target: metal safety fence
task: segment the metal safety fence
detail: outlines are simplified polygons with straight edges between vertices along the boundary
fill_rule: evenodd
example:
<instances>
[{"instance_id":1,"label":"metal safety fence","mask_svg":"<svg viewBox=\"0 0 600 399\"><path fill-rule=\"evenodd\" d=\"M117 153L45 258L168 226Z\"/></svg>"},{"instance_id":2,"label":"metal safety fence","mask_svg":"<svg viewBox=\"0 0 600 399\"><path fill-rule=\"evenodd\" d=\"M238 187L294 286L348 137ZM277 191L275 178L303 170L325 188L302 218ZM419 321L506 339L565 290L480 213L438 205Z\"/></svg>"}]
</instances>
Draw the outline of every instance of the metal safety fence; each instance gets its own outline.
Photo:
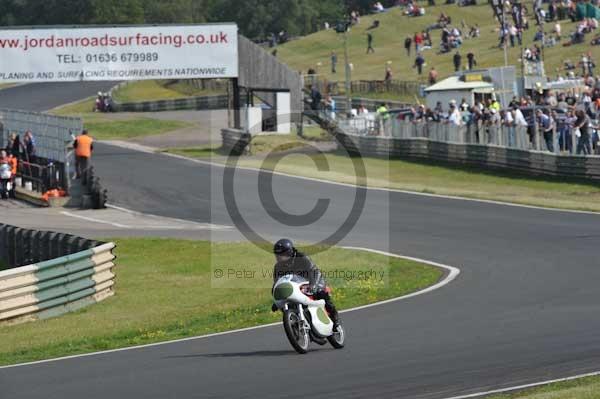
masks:
<instances>
[{"instance_id":1,"label":"metal safety fence","mask_svg":"<svg viewBox=\"0 0 600 399\"><path fill-rule=\"evenodd\" d=\"M489 145L517 149L543 151L559 153L566 148L576 149L579 138L574 135L560 138L560 132L556 129L545 133L538 129L533 129L527 126L511 126L480 123L472 123L465 125L457 126L450 123L427 121L415 122L402 120L392 117L385 119L379 115L372 113L338 121L338 125L348 134L363 136L378 136L402 139L423 138L435 141L460 144L472 144ZM564 142L569 139L569 143Z\"/></svg>"},{"instance_id":2,"label":"metal safety fence","mask_svg":"<svg viewBox=\"0 0 600 399\"><path fill-rule=\"evenodd\" d=\"M18 110L0 109L1 125L2 123L1 135L2 141L0 145L3 148L7 146L10 135L13 133L19 136L20 141L23 142L24 135L27 131L31 131L33 135L35 144L35 156L51 160L65 162L67 158L68 146L73 141L73 137L81 132L83 128L83 121L79 118L58 116L42 113Z\"/></svg>"}]
</instances>

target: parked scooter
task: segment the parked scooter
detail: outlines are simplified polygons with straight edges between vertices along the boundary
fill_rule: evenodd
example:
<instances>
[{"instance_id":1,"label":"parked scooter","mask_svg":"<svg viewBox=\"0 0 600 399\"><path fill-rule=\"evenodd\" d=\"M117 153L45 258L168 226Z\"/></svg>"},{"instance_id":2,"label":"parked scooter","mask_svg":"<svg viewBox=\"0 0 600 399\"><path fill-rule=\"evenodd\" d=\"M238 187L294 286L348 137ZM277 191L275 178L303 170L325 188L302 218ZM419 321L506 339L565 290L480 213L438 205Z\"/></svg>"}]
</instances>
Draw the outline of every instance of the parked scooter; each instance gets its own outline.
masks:
<instances>
[{"instance_id":1,"label":"parked scooter","mask_svg":"<svg viewBox=\"0 0 600 399\"><path fill-rule=\"evenodd\" d=\"M2 199L8 199L9 197L14 198L14 187L12 169L10 163L0 163L0 194Z\"/></svg>"}]
</instances>

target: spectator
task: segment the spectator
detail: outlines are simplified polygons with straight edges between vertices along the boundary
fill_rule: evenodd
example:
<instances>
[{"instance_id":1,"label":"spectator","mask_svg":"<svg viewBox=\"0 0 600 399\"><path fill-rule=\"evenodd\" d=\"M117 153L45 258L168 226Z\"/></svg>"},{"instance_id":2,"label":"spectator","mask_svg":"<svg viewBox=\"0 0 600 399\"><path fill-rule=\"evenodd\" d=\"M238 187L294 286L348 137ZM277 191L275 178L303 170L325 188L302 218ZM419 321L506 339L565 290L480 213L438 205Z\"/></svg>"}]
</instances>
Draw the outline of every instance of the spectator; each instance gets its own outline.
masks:
<instances>
[{"instance_id":1,"label":"spectator","mask_svg":"<svg viewBox=\"0 0 600 399\"><path fill-rule=\"evenodd\" d=\"M390 66L387 66L385 71L385 75L384 80L386 82L390 82L392 79L392 70Z\"/></svg>"},{"instance_id":2,"label":"spectator","mask_svg":"<svg viewBox=\"0 0 600 399\"><path fill-rule=\"evenodd\" d=\"M515 46L515 39L517 36L518 31L515 25L513 24L511 24L509 28L509 36L511 48Z\"/></svg>"},{"instance_id":3,"label":"spectator","mask_svg":"<svg viewBox=\"0 0 600 399\"><path fill-rule=\"evenodd\" d=\"M463 97L461 100L461 102L459 106L460 111L461 110L465 107L468 107L469 106L467 102L466 98Z\"/></svg>"},{"instance_id":4,"label":"spectator","mask_svg":"<svg viewBox=\"0 0 600 399\"><path fill-rule=\"evenodd\" d=\"M315 111L319 110L321 101L322 100L322 96L319 90L313 85L311 89L311 109Z\"/></svg>"},{"instance_id":5,"label":"spectator","mask_svg":"<svg viewBox=\"0 0 600 399\"><path fill-rule=\"evenodd\" d=\"M366 29L368 30L372 30L378 28L380 25L380 21L378 20L374 20L371 25Z\"/></svg>"},{"instance_id":6,"label":"spectator","mask_svg":"<svg viewBox=\"0 0 600 399\"><path fill-rule=\"evenodd\" d=\"M500 111L501 107L500 103L499 103L495 97L491 100L489 100L489 108L492 109L496 110L498 112Z\"/></svg>"},{"instance_id":7,"label":"spectator","mask_svg":"<svg viewBox=\"0 0 600 399\"><path fill-rule=\"evenodd\" d=\"M15 133L14 132L9 135L7 144L6 149L9 154L18 159L20 156L20 148L21 148L19 136Z\"/></svg>"},{"instance_id":8,"label":"spectator","mask_svg":"<svg viewBox=\"0 0 600 399\"><path fill-rule=\"evenodd\" d=\"M376 2L373 6L373 10L376 14L377 13L385 12L385 9L381 3L382 2Z\"/></svg>"},{"instance_id":9,"label":"spectator","mask_svg":"<svg viewBox=\"0 0 600 399\"><path fill-rule=\"evenodd\" d=\"M469 112L469 107L467 103L462 103L460 107L461 117L461 121L462 125L467 125L471 123L472 119L472 115L470 111Z\"/></svg>"},{"instance_id":10,"label":"spectator","mask_svg":"<svg viewBox=\"0 0 600 399\"><path fill-rule=\"evenodd\" d=\"M36 163L36 156L35 158L36 151L36 147L35 140L31 131L27 130L25 134L23 141L23 147L26 160L31 163Z\"/></svg>"},{"instance_id":11,"label":"spectator","mask_svg":"<svg viewBox=\"0 0 600 399\"><path fill-rule=\"evenodd\" d=\"M480 36L480 29L478 24L475 24L477 25L471 27L469 33L469 37L472 38L476 38Z\"/></svg>"},{"instance_id":12,"label":"spectator","mask_svg":"<svg viewBox=\"0 0 600 399\"><path fill-rule=\"evenodd\" d=\"M477 63L475 59L475 56L472 51L467 54L468 68L469 70L473 70Z\"/></svg>"},{"instance_id":13,"label":"spectator","mask_svg":"<svg viewBox=\"0 0 600 399\"><path fill-rule=\"evenodd\" d=\"M458 72L460 70L461 62L462 57L461 56L458 50L454 55L453 58L453 62L455 70L455 72Z\"/></svg>"},{"instance_id":14,"label":"spectator","mask_svg":"<svg viewBox=\"0 0 600 399\"><path fill-rule=\"evenodd\" d=\"M559 146L562 151L569 151L571 154L573 151L573 147L571 127L575 124L576 120L575 111L570 109L567 113L563 123L560 125L559 132Z\"/></svg>"},{"instance_id":15,"label":"spectator","mask_svg":"<svg viewBox=\"0 0 600 399\"><path fill-rule=\"evenodd\" d=\"M337 56L337 55L333 50L331 53L331 70L333 74L336 74Z\"/></svg>"},{"instance_id":16,"label":"spectator","mask_svg":"<svg viewBox=\"0 0 600 399\"><path fill-rule=\"evenodd\" d=\"M591 154L591 147L589 131L588 129L589 121L587 116L583 110L577 110L575 114L577 119L574 124L574 131L575 135L579 138L577 145L576 155L578 155L583 152L585 156Z\"/></svg>"},{"instance_id":17,"label":"spectator","mask_svg":"<svg viewBox=\"0 0 600 399\"><path fill-rule=\"evenodd\" d=\"M91 157L93 150L93 139L88 135L88 131L84 129L80 135L74 140L73 146L75 150L76 160L76 177L82 179L83 185L87 184L86 177L86 171L88 170Z\"/></svg>"},{"instance_id":18,"label":"spectator","mask_svg":"<svg viewBox=\"0 0 600 399\"><path fill-rule=\"evenodd\" d=\"M377 109L376 111L379 122L379 128L380 134L383 134L384 130L384 125L386 121L390 119L390 116L389 111L387 107L383 102Z\"/></svg>"},{"instance_id":19,"label":"spectator","mask_svg":"<svg viewBox=\"0 0 600 399\"><path fill-rule=\"evenodd\" d=\"M407 53L407 56L410 56L410 52L412 44L412 38L409 36L405 38L404 45L405 49Z\"/></svg>"},{"instance_id":20,"label":"spectator","mask_svg":"<svg viewBox=\"0 0 600 399\"><path fill-rule=\"evenodd\" d=\"M561 26L559 21L557 21L554 26L553 33L555 33L556 37L556 40L559 41L561 40Z\"/></svg>"},{"instance_id":21,"label":"spectator","mask_svg":"<svg viewBox=\"0 0 600 399\"><path fill-rule=\"evenodd\" d=\"M420 52L423 42L423 38L421 33L420 32L416 32L413 39L415 46L415 50L418 54Z\"/></svg>"},{"instance_id":22,"label":"spectator","mask_svg":"<svg viewBox=\"0 0 600 399\"><path fill-rule=\"evenodd\" d=\"M430 34L426 31L424 31L423 33L422 31L423 43L423 49L429 48L429 50L432 46L432 42Z\"/></svg>"},{"instance_id":23,"label":"spectator","mask_svg":"<svg viewBox=\"0 0 600 399\"><path fill-rule=\"evenodd\" d=\"M518 106L513 107L513 119L516 126L521 127L527 127L528 125L527 121L524 116L522 112Z\"/></svg>"},{"instance_id":24,"label":"spectator","mask_svg":"<svg viewBox=\"0 0 600 399\"><path fill-rule=\"evenodd\" d=\"M331 120L335 120L336 114L336 105L335 101L330 94L328 94L325 100L325 109L329 112Z\"/></svg>"},{"instance_id":25,"label":"spectator","mask_svg":"<svg viewBox=\"0 0 600 399\"><path fill-rule=\"evenodd\" d=\"M502 121L502 119L498 111L494 108L490 108L490 117L489 124L490 126L494 126L496 127L500 125Z\"/></svg>"},{"instance_id":26,"label":"spectator","mask_svg":"<svg viewBox=\"0 0 600 399\"><path fill-rule=\"evenodd\" d=\"M542 110L538 109L536 112L536 116L545 141L547 150L551 152L554 152L553 140L554 138L555 123L552 117L545 114Z\"/></svg>"},{"instance_id":27,"label":"spectator","mask_svg":"<svg viewBox=\"0 0 600 399\"><path fill-rule=\"evenodd\" d=\"M515 147L515 136L514 123L514 119L511 112L505 110L501 110L500 115L501 119L501 123L507 131L506 138L507 136L507 143L508 147Z\"/></svg>"},{"instance_id":28,"label":"spectator","mask_svg":"<svg viewBox=\"0 0 600 399\"><path fill-rule=\"evenodd\" d=\"M367 39L368 45L367 50L367 54L372 53L376 52L375 51L373 47L373 36L371 32L368 32L367 35Z\"/></svg>"},{"instance_id":29,"label":"spectator","mask_svg":"<svg viewBox=\"0 0 600 399\"><path fill-rule=\"evenodd\" d=\"M587 76L589 72L589 64L587 55L584 53L583 55L582 53L581 59L579 64L582 70L582 76Z\"/></svg>"},{"instance_id":30,"label":"spectator","mask_svg":"<svg viewBox=\"0 0 600 399\"><path fill-rule=\"evenodd\" d=\"M509 108L513 109L514 107L518 107L519 105L520 104L518 99L517 96L513 96L513 97L509 104Z\"/></svg>"},{"instance_id":31,"label":"spectator","mask_svg":"<svg viewBox=\"0 0 600 399\"><path fill-rule=\"evenodd\" d=\"M432 67L429 73L429 78L428 76L429 84L431 85L435 84L437 81L438 73L434 67Z\"/></svg>"},{"instance_id":32,"label":"spectator","mask_svg":"<svg viewBox=\"0 0 600 399\"><path fill-rule=\"evenodd\" d=\"M389 111L385 103L381 103L379 107L377 108L376 113L381 117L384 119L389 119Z\"/></svg>"},{"instance_id":33,"label":"spectator","mask_svg":"<svg viewBox=\"0 0 600 399\"><path fill-rule=\"evenodd\" d=\"M425 63L425 59L423 57L420 53L418 53L413 67L416 67L418 75L421 75L422 73L422 68Z\"/></svg>"},{"instance_id":34,"label":"spectator","mask_svg":"<svg viewBox=\"0 0 600 399\"><path fill-rule=\"evenodd\" d=\"M448 118L448 123L454 126L461 126L462 124L462 117L458 109L454 100L452 100L449 105L450 108Z\"/></svg>"}]
</instances>

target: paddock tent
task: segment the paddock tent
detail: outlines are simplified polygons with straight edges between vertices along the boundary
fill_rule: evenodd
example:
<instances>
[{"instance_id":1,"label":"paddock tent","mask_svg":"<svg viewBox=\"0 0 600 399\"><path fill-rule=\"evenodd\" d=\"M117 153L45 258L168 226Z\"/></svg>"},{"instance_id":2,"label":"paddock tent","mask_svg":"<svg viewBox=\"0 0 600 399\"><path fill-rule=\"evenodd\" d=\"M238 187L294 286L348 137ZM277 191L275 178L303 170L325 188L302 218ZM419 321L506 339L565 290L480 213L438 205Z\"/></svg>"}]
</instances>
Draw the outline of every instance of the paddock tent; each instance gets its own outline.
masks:
<instances>
[{"instance_id":1,"label":"paddock tent","mask_svg":"<svg viewBox=\"0 0 600 399\"><path fill-rule=\"evenodd\" d=\"M590 3L586 3L586 12L587 18L592 18L599 19L600 21L600 7L597 7Z\"/></svg>"},{"instance_id":2,"label":"paddock tent","mask_svg":"<svg viewBox=\"0 0 600 399\"><path fill-rule=\"evenodd\" d=\"M576 7L576 15L578 20L581 20L585 18L593 18L600 19L600 8L597 7L590 3L579 3Z\"/></svg>"}]
</instances>

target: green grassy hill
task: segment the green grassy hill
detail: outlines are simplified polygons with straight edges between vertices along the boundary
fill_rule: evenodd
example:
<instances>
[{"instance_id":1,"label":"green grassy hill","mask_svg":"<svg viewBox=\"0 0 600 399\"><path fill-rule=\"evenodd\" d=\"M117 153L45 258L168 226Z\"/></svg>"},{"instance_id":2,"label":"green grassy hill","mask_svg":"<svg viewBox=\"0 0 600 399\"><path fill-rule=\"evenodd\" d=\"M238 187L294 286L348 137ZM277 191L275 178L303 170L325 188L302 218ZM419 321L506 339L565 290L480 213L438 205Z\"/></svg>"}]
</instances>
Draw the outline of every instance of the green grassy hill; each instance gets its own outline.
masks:
<instances>
[{"instance_id":1,"label":"green grassy hill","mask_svg":"<svg viewBox=\"0 0 600 399\"><path fill-rule=\"evenodd\" d=\"M414 68L414 44L409 58L405 55L404 40L407 35L411 35L435 23L442 11L452 18L452 24L462 30L465 36L469 29L461 29L461 20L468 26L479 24L482 35L478 38L465 40L460 50L463 57L463 65L467 63L466 54L473 50L479 67L503 66L504 62L503 51L498 48L498 26L494 19L491 7L486 3L477 6L461 7L454 5L443 5L432 7L426 7L426 15L421 17L412 17L404 16L399 8L390 9L387 13L362 17L359 25L353 27L349 35L349 49L350 61L354 66L352 80L383 80L386 64L390 60L394 79L415 81L419 78ZM337 34L332 30L319 32L281 46L278 50L278 57L294 68L305 73L309 67L316 68L318 73L330 80L343 80L343 35ZM544 50L546 73L551 76L556 76L556 67L562 67L564 59L570 59L577 64L582 53L591 50L596 57L596 62L600 61L600 47L590 47L591 35L587 35L586 43L563 48L562 44ZM420 80L425 82L430 67L434 66L439 71L439 78L443 78L453 73L452 56L454 52L436 55L441 39L441 30L437 29L430 31L434 47L423 52L427 65ZM367 44L366 31L375 19L380 20L381 26L373 31L375 53L366 55ZM507 64L516 66L520 75L519 48L509 48ZM530 17L530 29L524 34L524 46L533 46L533 36L537 29ZM330 71L330 51L336 51L338 56L338 74L332 75ZM575 24L567 20L561 21L563 40L575 29ZM545 24L547 34L552 30L553 24ZM533 10L532 2L526 1L528 9Z\"/></svg>"}]
</instances>

